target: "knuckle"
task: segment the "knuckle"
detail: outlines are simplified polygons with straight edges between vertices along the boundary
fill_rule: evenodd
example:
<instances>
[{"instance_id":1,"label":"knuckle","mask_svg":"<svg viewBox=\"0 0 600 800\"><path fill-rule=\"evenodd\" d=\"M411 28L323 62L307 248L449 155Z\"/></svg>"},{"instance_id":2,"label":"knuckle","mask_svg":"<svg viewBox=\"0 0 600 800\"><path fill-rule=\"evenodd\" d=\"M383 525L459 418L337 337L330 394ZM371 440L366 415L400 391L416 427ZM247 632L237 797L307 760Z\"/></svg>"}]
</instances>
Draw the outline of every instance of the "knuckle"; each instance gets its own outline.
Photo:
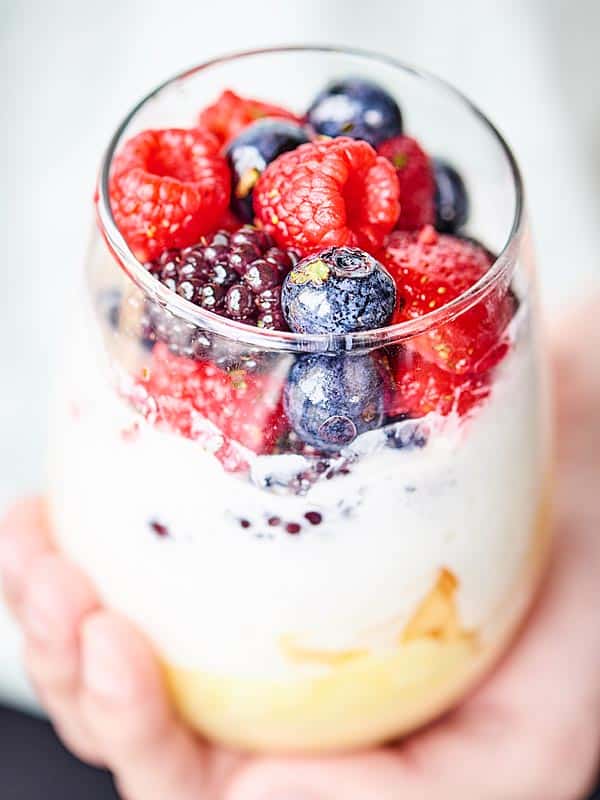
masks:
<instances>
[{"instance_id":1,"label":"knuckle","mask_svg":"<svg viewBox=\"0 0 600 800\"><path fill-rule=\"evenodd\" d=\"M54 698L62 698L75 694L77 687L77 665L73 654L66 652L57 656L43 652L34 644L26 643L24 657L25 668L28 676L39 696L47 700Z\"/></svg>"}]
</instances>

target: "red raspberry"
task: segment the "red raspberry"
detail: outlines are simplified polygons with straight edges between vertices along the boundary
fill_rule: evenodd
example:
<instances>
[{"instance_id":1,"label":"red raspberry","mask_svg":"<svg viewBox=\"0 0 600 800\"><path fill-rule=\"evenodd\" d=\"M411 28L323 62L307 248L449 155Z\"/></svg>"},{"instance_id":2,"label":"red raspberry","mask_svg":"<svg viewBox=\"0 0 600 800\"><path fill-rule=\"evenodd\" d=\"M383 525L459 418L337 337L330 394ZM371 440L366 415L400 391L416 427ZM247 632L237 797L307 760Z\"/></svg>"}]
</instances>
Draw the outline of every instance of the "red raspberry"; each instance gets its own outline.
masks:
<instances>
[{"instance_id":1,"label":"red raspberry","mask_svg":"<svg viewBox=\"0 0 600 800\"><path fill-rule=\"evenodd\" d=\"M110 199L115 221L132 250L140 260L151 260L168 248L181 248L197 242L200 236L216 228L228 205L230 189L230 177L226 162L219 154L219 142L211 133L197 130L167 129L144 131L128 141L115 158L110 183Z\"/></svg>"},{"instance_id":2,"label":"red raspberry","mask_svg":"<svg viewBox=\"0 0 600 800\"><path fill-rule=\"evenodd\" d=\"M387 158L395 166L400 188L401 206L400 214L396 227L401 230L413 230L434 222L434 197L435 185L433 172L430 159L415 139L407 136L398 136L383 142L377 149L379 154Z\"/></svg>"},{"instance_id":3,"label":"red raspberry","mask_svg":"<svg viewBox=\"0 0 600 800\"><path fill-rule=\"evenodd\" d=\"M219 223L218 228L225 230L232 233L240 229L243 225L243 224L228 207L224 213Z\"/></svg>"},{"instance_id":4,"label":"red raspberry","mask_svg":"<svg viewBox=\"0 0 600 800\"><path fill-rule=\"evenodd\" d=\"M457 375L441 369L433 363L426 361L416 353L401 353L392 366L392 374L394 390L388 413L390 417L405 415L418 418L432 412L445 416L456 411L460 416L464 416L488 397L490 393L489 375Z\"/></svg>"},{"instance_id":5,"label":"red raspberry","mask_svg":"<svg viewBox=\"0 0 600 800\"><path fill-rule=\"evenodd\" d=\"M379 156L367 142L343 137L306 143L276 158L266 169L257 183L254 193L254 208L258 221L273 237L280 247L296 247L303 256L330 246L357 246L370 251L378 249L396 222L399 214L398 183L394 169L388 160Z\"/></svg>"},{"instance_id":6,"label":"red raspberry","mask_svg":"<svg viewBox=\"0 0 600 800\"><path fill-rule=\"evenodd\" d=\"M484 248L470 241L438 233L429 225L417 233L397 232L390 236L383 260L397 284L398 301L394 322L418 318L452 300L480 279L490 267L493 258ZM411 346L425 357L444 369L459 374L486 372L506 354L508 347L505 331L515 311L516 300L512 292L499 288L453 321L443 324L411 341Z\"/></svg>"},{"instance_id":7,"label":"red raspberry","mask_svg":"<svg viewBox=\"0 0 600 800\"><path fill-rule=\"evenodd\" d=\"M185 437L196 439L207 438L207 433L198 422L200 417L206 418L219 429L224 441L216 454L222 460L232 461L236 442L258 454L271 452L284 427L285 419L281 400L283 380L269 374L250 374L243 370L224 371L209 361L197 361L171 354L165 344L157 342L152 353L152 362L141 382L156 405L159 418Z\"/></svg>"},{"instance_id":8,"label":"red raspberry","mask_svg":"<svg viewBox=\"0 0 600 800\"><path fill-rule=\"evenodd\" d=\"M289 111L281 107L258 100L239 96L230 90L225 90L215 103L202 110L198 117L198 124L215 134L221 143L225 144L240 133L246 126L255 121L264 117L289 119L299 122L299 118Z\"/></svg>"}]
</instances>

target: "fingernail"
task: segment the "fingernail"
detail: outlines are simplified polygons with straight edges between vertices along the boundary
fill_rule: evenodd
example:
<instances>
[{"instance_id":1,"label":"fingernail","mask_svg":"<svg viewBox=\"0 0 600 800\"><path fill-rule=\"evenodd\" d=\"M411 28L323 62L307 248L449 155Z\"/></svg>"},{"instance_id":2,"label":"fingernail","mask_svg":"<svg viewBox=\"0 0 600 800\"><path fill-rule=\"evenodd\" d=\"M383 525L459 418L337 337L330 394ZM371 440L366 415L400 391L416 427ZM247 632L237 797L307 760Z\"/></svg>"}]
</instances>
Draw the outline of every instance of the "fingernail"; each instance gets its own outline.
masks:
<instances>
[{"instance_id":1,"label":"fingernail","mask_svg":"<svg viewBox=\"0 0 600 800\"><path fill-rule=\"evenodd\" d=\"M137 696L137 678L133 669L120 652L118 640L113 637L110 626L106 625L103 620L92 620L84 627L82 647L82 674L84 683L89 691L110 701L120 703L126 703L135 700Z\"/></svg>"}]
</instances>

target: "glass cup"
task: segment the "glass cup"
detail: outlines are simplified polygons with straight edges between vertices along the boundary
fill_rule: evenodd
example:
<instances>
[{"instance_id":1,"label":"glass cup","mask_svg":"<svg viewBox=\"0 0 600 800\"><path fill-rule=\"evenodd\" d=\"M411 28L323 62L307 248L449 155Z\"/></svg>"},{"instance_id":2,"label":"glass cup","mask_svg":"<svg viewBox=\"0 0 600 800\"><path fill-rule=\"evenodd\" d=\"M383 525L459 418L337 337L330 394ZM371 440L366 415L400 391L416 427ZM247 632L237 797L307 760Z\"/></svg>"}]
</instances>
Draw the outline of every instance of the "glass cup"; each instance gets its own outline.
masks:
<instances>
[{"instance_id":1,"label":"glass cup","mask_svg":"<svg viewBox=\"0 0 600 800\"><path fill-rule=\"evenodd\" d=\"M203 64L163 84L137 105L118 129L103 159L97 201L97 220L86 265L87 285L77 309L69 356L60 383L51 450L50 505L58 543L91 576L106 603L126 615L150 637L161 660L174 702L186 721L214 740L252 750L318 752L369 745L409 732L454 705L499 656L524 614L538 581L548 542L549 457L548 407L520 175L511 152L493 125L464 97L442 81L383 57L350 50L293 47L244 53ZM349 75L372 78L398 98L410 130L428 151L449 160L465 178L472 206L467 233L498 254L486 275L462 295L422 317L382 329L347 335L304 335L252 328L200 309L162 284L134 257L114 223L107 195L112 158L122 141L144 128L192 126L198 111L226 87L301 111L328 80ZM479 374L454 377L445 395L409 418L396 403L403 381L427 384L430 353L445 357L440 342L475 325L496 327L500 346L481 355ZM305 411L330 445L317 450L299 419ZM327 391L333 380L342 391L335 401Z\"/></svg>"}]
</instances>

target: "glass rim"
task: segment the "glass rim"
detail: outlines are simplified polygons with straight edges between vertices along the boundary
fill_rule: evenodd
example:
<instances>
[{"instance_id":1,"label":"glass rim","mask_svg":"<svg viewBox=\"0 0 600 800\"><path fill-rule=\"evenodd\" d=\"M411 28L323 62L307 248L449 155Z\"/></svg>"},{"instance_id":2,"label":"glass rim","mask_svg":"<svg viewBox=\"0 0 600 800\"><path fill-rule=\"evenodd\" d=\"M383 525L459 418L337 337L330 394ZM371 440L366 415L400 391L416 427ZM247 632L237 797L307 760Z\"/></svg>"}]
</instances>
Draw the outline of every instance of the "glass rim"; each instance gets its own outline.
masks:
<instances>
[{"instance_id":1,"label":"glass rim","mask_svg":"<svg viewBox=\"0 0 600 800\"><path fill-rule=\"evenodd\" d=\"M128 276L145 294L178 317L200 328L238 342L273 350L296 351L366 350L407 340L449 322L474 305L502 280L513 264L513 253L522 230L524 203L523 182L517 162L507 142L493 123L468 97L450 83L425 70L404 63L392 57L365 49L330 45L308 44L275 46L239 51L219 56L177 73L158 85L138 101L118 126L105 151L101 162L96 203L97 215L100 231L109 249ZM334 53L374 61L418 78L454 97L485 126L500 146L509 166L515 193L515 204L512 222L506 241L490 267L479 280L448 303L417 318L380 328L346 334L307 334L263 329L224 317L199 307L159 282L134 255L115 223L109 199L109 180L113 157L130 123L145 105L164 90L178 82L217 65L256 56L291 52L310 53Z\"/></svg>"}]
</instances>

